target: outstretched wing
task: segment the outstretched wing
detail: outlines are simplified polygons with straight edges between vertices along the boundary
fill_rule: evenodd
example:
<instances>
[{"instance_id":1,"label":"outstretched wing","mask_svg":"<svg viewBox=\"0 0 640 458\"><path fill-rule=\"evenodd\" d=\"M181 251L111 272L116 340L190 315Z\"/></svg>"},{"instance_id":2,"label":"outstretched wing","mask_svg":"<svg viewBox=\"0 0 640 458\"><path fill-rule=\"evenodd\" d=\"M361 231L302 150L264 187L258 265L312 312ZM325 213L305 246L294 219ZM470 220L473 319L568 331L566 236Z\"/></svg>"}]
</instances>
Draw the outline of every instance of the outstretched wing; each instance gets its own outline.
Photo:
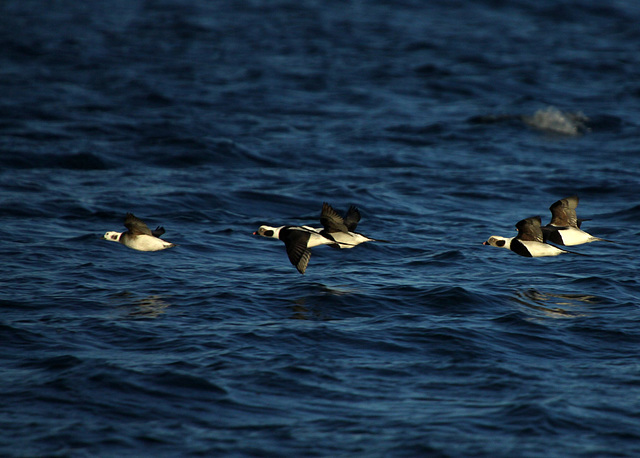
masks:
<instances>
[{"instance_id":1,"label":"outstretched wing","mask_svg":"<svg viewBox=\"0 0 640 458\"><path fill-rule=\"evenodd\" d=\"M309 239L309 233L304 231L286 228L281 230L279 238L285 243L286 250L290 261L302 275L304 274L310 259L311 252L307 247Z\"/></svg>"},{"instance_id":2,"label":"outstretched wing","mask_svg":"<svg viewBox=\"0 0 640 458\"><path fill-rule=\"evenodd\" d=\"M520 221L515 225L518 231L518 235L516 238L523 241L536 241L544 243L543 238L541 227L541 220L540 216L535 216Z\"/></svg>"},{"instance_id":3,"label":"outstretched wing","mask_svg":"<svg viewBox=\"0 0 640 458\"><path fill-rule=\"evenodd\" d=\"M354 232L356 229L361 217L360 213L357 207L353 205L351 205L344 219L344 223L350 232Z\"/></svg>"},{"instance_id":4,"label":"outstretched wing","mask_svg":"<svg viewBox=\"0 0 640 458\"><path fill-rule=\"evenodd\" d=\"M291 262L301 274L304 274L305 272L311 256L311 250L297 246L290 248L292 249L287 248L287 253L289 258Z\"/></svg>"},{"instance_id":5,"label":"outstretched wing","mask_svg":"<svg viewBox=\"0 0 640 458\"><path fill-rule=\"evenodd\" d=\"M577 218L576 210L579 200L576 195L560 200L551 205L550 210L552 214L552 218L550 224L554 226L567 227L579 227L579 222Z\"/></svg>"},{"instance_id":6,"label":"outstretched wing","mask_svg":"<svg viewBox=\"0 0 640 458\"><path fill-rule=\"evenodd\" d=\"M131 213L127 213L125 219L124 226L134 235L152 235L152 233L148 227L143 221L136 217Z\"/></svg>"},{"instance_id":7,"label":"outstretched wing","mask_svg":"<svg viewBox=\"0 0 640 458\"><path fill-rule=\"evenodd\" d=\"M349 232L349 230L343 219L327 202L323 203L322 212L321 216L320 221L324 228L327 233L340 232Z\"/></svg>"}]
</instances>

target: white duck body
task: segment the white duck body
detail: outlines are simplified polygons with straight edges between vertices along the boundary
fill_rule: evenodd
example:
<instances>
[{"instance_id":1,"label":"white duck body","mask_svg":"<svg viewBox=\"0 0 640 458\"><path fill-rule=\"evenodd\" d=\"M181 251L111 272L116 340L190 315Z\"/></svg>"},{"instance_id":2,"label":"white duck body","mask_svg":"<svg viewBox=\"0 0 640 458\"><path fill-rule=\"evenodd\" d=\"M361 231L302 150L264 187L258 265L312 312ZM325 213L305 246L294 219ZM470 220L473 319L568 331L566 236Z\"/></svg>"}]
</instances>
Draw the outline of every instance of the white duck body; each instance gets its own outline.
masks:
<instances>
[{"instance_id":1,"label":"white duck body","mask_svg":"<svg viewBox=\"0 0 640 458\"><path fill-rule=\"evenodd\" d=\"M129 248L140 251L158 251L177 246L158 237L165 232L163 227L159 227L152 232L143 221L136 217L131 213L127 213L124 225L129 230L123 233L112 231L106 232L103 237L107 240L121 243Z\"/></svg>"},{"instance_id":2,"label":"white duck body","mask_svg":"<svg viewBox=\"0 0 640 458\"><path fill-rule=\"evenodd\" d=\"M338 243L337 247L342 249L347 248L352 248L360 244L365 242L376 241L376 240L365 236L359 233L355 232L335 232L331 233L325 234L325 236L334 240Z\"/></svg>"},{"instance_id":3,"label":"white duck body","mask_svg":"<svg viewBox=\"0 0 640 458\"><path fill-rule=\"evenodd\" d=\"M119 242L132 249L140 251L158 251L177 246L172 243L151 235L142 234L138 235L133 235L128 232L122 233L110 231L103 236L107 240Z\"/></svg>"},{"instance_id":4,"label":"white duck body","mask_svg":"<svg viewBox=\"0 0 640 458\"><path fill-rule=\"evenodd\" d=\"M542 228L545 240L562 245L571 246L598 241L609 241L604 239L593 236L590 234L577 227L559 227L551 225L548 225Z\"/></svg>"}]
</instances>

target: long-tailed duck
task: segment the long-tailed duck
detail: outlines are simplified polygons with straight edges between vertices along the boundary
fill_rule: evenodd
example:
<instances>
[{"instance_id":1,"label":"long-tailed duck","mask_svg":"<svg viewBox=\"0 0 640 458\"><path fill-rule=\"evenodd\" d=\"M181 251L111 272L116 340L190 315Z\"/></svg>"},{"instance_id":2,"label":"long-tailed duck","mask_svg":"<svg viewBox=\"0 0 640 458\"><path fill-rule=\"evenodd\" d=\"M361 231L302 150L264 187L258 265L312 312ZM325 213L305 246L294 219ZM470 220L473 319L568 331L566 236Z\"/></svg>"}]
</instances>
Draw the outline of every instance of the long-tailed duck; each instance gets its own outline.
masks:
<instances>
[{"instance_id":1,"label":"long-tailed duck","mask_svg":"<svg viewBox=\"0 0 640 458\"><path fill-rule=\"evenodd\" d=\"M515 237L509 238L498 236L492 236L482 244L509 249L517 254L527 257L533 257L556 256L565 253L581 254L559 248L544 242L541 226L541 220L540 216L535 216L519 221L516 225L519 234Z\"/></svg>"},{"instance_id":2,"label":"long-tailed duck","mask_svg":"<svg viewBox=\"0 0 640 458\"><path fill-rule=\"evenodd\" d=\"M310 248L321 245L337 245L337 242L321 234L321 229L314 228L309 226L288 226L274 227L263 225L253 234L265 237L278 239L284 242L289 260L301 274L305 273L311 254Z\"/></svg>"},{"instance_id":3,"label":"long-tailed duck","mask_svg":"<svg viewBox=\"0 0 640 458\"><path fill-rule=\"evenodd\" d=\"M104 239L121 243L130 248L140 251L157 251L162 250L176 246L175 244L166 241L159 238L165 231L163 227L158 227L152 232L143 221L136 217L131 213L127 213L124 224L128 231L122 233L113 231L105 232Z\"/></svg>"},{"instance_id":4,"label":"long-tailed duck","mask_svg":"<svg viewBox=\"0 0 640 458\"><path fill-rule=\"evenodd\" d=\"M332 245L341 248L352 248L362 243L372 241L385 242L387 241L370 238L359 233L354 232L361 218L359 210L355 206L351 205L344 218L333 209L327 202L323 203L321 218L320 221L324 228L320 233L326 237L337 242L337 245Z\"/></svg>"},{"instance_id":5,"label":"long-tailed duck","mask_svg":"<svg viewBox=\"0 0 640 458\"><path fill-rule=\"evenodd\" d=\"M550 209L552 216L550 223L542 228L543 237L545 241L549 241L561 245L570 246L599 241L603 241L612 242L612 241L593 236L580 228L581 224L583 220L577 219L576 210L579 201L578 196L574 195L560 200L551 205Z\"/></svg>"}]
</instances>

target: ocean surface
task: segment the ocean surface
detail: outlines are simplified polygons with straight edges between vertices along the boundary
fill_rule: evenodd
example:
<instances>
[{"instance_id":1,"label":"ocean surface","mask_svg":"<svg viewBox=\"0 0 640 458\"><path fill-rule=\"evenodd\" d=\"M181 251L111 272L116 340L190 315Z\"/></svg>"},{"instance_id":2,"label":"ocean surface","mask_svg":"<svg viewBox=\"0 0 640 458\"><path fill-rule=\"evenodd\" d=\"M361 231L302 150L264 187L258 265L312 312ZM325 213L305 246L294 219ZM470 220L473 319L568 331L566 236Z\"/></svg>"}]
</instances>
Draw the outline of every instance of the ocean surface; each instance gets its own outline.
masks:
<instances>
[{"instance_id":1,"label":"ocean surface","mask_svg":"<svg viewBox=\"0 0 640 458\"><path fill-rule=\"evenodd\" d=\"M160 456L493 457L639 456L640 452L640 37L640 6L631 1L525 0L387 0L69 1L5 0L0 5L0 455L6 457ZM576 194L581 198L577 211L586 231L618 243L597 242L569 248L586 256L567 254L551 258L523 258L507 250L481 245L490 235L515 236L515 222L539 214L548 223L552 202ZM290 264L282 242L252 235L260 225L316 225L325 200L343 213L353 203L363 214L357 231L391 243L367 243L350 250L315 247L305 276ZM178 247L158 252L139 252L103 239L105 231L123 231L125 213L132 212Z\"/></svg>"}]
</instances>

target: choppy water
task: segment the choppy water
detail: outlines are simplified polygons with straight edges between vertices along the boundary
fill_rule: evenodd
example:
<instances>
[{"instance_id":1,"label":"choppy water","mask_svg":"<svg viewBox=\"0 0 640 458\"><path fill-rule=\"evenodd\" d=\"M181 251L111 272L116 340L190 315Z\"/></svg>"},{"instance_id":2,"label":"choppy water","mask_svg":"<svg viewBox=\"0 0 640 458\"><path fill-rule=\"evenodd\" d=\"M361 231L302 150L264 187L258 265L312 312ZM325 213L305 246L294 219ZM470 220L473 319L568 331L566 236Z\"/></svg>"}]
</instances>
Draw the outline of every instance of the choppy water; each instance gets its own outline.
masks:
<instances>
[{"instance_id":1,"label":"choppy water","mask_svg":"<svg viewBox=\"0 0 640 458\"><path fill-rule=\"evenodd\" d=\"M11 0L0 3L0 258L2 265L0 301L0 451L3 456L605 456L633 456L640 453L640 326L637 227L640 221L638 125L640 100L639 9L632 2L464 1L168 1L48 2ZM572 193L581 196L578 212L588 232L620 243L594 243L573 248L587 255L532 259L480 244L490 235L514 236L514 222L539 213L547 221L549 204ZM318 246L303 277L289 264L282 243L250 235L261 224L317 224L323 200L343 211L353 202L362 210L361 233L392 241L340 251ZM126 211L167 229L164 238L180 246L163 252L141 253L101 239L106 230L120 230Z\"/></svg>"}]
</instances>

